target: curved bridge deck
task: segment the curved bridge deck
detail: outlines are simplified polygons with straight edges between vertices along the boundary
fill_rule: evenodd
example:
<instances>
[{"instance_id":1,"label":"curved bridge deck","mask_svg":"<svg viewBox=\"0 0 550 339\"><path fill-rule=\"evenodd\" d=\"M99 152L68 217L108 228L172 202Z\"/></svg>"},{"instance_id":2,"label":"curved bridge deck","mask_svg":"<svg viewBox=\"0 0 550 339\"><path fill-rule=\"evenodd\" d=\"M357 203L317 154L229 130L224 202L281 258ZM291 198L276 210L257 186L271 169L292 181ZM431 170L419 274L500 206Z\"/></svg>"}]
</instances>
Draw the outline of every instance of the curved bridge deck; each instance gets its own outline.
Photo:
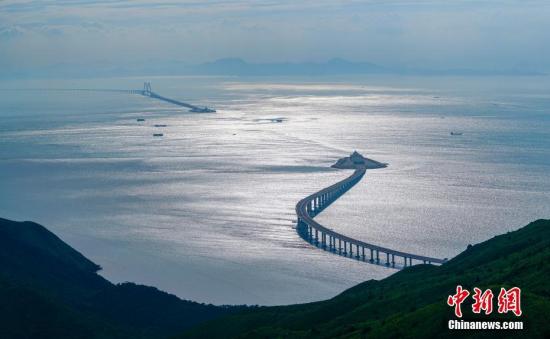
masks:
<instances>
[{"instance_id":1,"label":"curved bridge deck","mask_svg":"<svg viewBox=\"0 0 550 339\"><path fill-rule=\"evenodd\" d=\"M333 253L363 261L367 261L371 263L381 264L382 263L389 267L396 267L396 258L402 258L404 267L413 265L413 260L431 264L443 264L446 260L398 251L368 243L355 239L349 237L329 229L312 219L321 212L360 181L366 172L366 168L362 167L356 169L353 174L345 179L306 197L298 202L296 206L296 213L298 218L297 225L297 230L299 234L303 239L316 246ZM397 267L402 266L397 263Z\"/></svg>"}]
</instances>

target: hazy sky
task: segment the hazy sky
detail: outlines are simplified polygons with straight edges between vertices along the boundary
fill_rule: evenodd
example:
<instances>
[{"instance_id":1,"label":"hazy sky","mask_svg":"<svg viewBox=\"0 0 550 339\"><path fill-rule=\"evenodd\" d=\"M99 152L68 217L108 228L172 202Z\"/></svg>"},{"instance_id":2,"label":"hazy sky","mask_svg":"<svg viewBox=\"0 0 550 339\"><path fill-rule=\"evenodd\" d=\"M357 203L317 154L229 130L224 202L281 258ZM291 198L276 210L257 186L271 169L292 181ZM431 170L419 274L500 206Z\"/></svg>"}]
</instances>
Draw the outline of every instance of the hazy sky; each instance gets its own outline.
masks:
<instances>
[{"instance_id":1,"label":"hazy sky","mask_svg":"<svg viewBox=\"0 0 550 339\"><path fill-rule=\"evenodd\" d=\"M438 68L508 69L515 68L550 71L550 1L478 0L411 1L373 0L360 1L348 0L333 1L315 0L250 1L246 0L224 1L99 1L85 0L18 1L0 0L0 70L47 66L58 63L82 63L99 62L109 64L139 63L149 60L174 60L195 63L226 57L240 57L253 62L290 61L321 61L334 57L340 57L354 61L369 61L387 66Z\"/></svg>"}]
</instances>

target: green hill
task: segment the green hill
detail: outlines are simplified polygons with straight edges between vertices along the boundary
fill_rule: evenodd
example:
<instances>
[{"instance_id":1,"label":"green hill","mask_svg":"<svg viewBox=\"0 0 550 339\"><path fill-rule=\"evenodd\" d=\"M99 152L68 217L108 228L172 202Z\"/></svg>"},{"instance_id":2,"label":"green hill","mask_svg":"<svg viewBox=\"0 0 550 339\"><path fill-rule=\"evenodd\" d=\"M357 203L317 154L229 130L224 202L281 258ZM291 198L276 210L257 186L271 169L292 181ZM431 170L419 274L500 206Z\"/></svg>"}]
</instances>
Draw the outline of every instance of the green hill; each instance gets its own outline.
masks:
<instances>
[{"instance_id":1,"label":"green hill","mask_svg":"<svg viewBox=\"0 0 550 339\"><path fill-rule=\"evenodd\" d=\"M404 338L473 337L507 337L550 338L550 323L545 320L550 313L550 220L538 220L517 231L498 236L468 249L442 266L420 265L407 268L379 281L372 280L358 285L329 300L306 304L275 307L221 307L186 301L151 287L129 283L114 285L97 274L100 267L83 256L40 225L29 222L16 222L0 218L0 338L163 338L175 336L182 338ZM511 314L502 315L495 311L490 316L471 314L471 297L462 306L465 320L508 321L524 321L524 330L478 331L452 331L447 329L448 321L455 318L452 308L446 305L447 296L453 294L458 284L471 291L475 287L492 290L496 297L500 288L517 286L522 289L522 316L518 318Z\"/></svg>"},{"instance_id":2,"label":"green hill","mask_svg":"<svg viewBox=\"0 0 550 339\"><path fill-rule=\"evenodd\" d=\"M96 273L101 268L86 258L43 227L33 222L16 222L0 218L0 338L163 338L179 333L189 327L240 308L208 305L183 300L152 287L142 286L130 283L114 285Z\"/></svg>"},{"instance_id":3,"label":"green hill","mask_svg":"<svg viewBox=\"0 0 550 339\"><path fill-rule=\"evenodd\" d=\"M329 300L307 304L275 307L262 307L227 316L204 324L185 333L181 338L365 338L433 338L454 336L463 337L505 337L550 338L550 324L546 319L550 314L550 220L538 220L517 231L504 234L469 248L442 266L420 265L407 268L379 281L371 280L358 285ZM503 321L524 321L524 330L448 330L448 321L455 318L453 309L446 304L447 296L453 294L458 284L473 292L473 287L491 288L495 296L493 302L495 309L491 315L476 315L471 312L471 296L462 305L463 319L470 320ZM501 287L509 288L518 285L522 290L522 316L518 318L512 314L497 314L496 299Z\"/></svg>"}]
</instances>

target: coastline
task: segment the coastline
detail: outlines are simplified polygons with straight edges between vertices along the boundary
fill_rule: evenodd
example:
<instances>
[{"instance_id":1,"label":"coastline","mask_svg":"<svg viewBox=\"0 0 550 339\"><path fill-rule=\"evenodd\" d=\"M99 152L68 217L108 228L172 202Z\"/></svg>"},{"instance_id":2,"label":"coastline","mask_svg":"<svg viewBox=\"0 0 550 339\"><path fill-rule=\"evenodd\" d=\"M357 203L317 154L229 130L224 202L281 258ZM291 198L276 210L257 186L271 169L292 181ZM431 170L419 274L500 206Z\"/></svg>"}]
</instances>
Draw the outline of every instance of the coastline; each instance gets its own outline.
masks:
<instances>
[{"instance_id":1,"label":"coastline","mask_svg":"<svg viewBox=\"0 0 550 339\"><path fill-rule=\"evenodd\" d=\"M457 283L471 290L472 286L488 288L498 282L504 286L521 286L527 293L523 297L525 318L518 318L513 314L484 316L490 321L524 321L524 331L507 332L507 336L517 337L544 338L550 327L545 317L550 307L550 300L546 294L548 287L547 270L541 269L541 263L548 262L550 255L550 220L538 220L513 232L499 235L467 249L441 266L417 265L398 272L385 279L366 281L344 291L332 299L310 303L271 307L205 305L183 300L152 287L126 283L115 285L97 275L98 265L90 261L42 226L32 222L16 222L0 218L0 262L4 268L0 276L0 295L3 301L0 305L0 327L8 337L33 337L38 333L45 338L81 337L86 338L108 337L127 338L166 338L170 337L193 338L277 337L294 338L347 338L367 335L374 338L413 336L420 337L432 337L440 332L454 316L452 307L445 305L447 294L452 292ZM473 314L470 305L463 305L465 322L479 319L479 315ZM484 332L468 331L465 337L477 337ZM395 327L396 321L405 326Z\"/></svg>"}]
</instances>

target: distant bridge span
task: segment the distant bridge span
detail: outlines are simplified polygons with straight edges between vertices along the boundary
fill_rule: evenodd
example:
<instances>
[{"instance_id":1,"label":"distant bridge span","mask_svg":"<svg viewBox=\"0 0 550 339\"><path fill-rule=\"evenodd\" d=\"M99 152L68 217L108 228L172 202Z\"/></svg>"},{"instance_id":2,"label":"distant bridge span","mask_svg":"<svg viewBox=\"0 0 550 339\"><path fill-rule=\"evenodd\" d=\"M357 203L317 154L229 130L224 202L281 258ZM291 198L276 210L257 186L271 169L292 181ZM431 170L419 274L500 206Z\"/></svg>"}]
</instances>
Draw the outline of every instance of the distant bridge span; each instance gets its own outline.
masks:
<instances>
[{"instance_id":1,"label":"distant bridge span","mask_svg":"<svg viewBox=\"0 0 550 339\"><path fill-rule=\"evenodd\" d=\"M138 94L167 102L180 106L190 108L190 112L203 113L212 113L217 111L207 107L201 107L187 103L165 97L158 94L152 91L151 84L150 82L145 82L143 90L132 90L131 93Z\"/></svg>"},{"instance_id":2,"label":"distant bridge span","mask_svg":"<svg viewBox=\"0 0 550 339\"><path fill-rule=\"evenodd\" d=\"M201 113L213 113L217 110L204 106L199 106L184 102L165 97L158 94L152 91L151 84L150 82L145 82L143 88L144 89L121 89L79 88L68 89L66 88L48 88L20 89L14 89L12 90L39 91L65 91L98 92L120 93L133 94L137 94L167 102L176 105L188 108L190 109L190 112Z\"/></svg>"},{"instance_id":3,"label":"distant bridge span","mask_svg":"<svg viewBox=\"0 0 550 339\"><path fill-rule=\"evenodd\" d=\"M302 238L310 243L327 251L366 262L380 264L382 261L386 266L396 268L396 257L403 259L403 267L411 266L413 260L419 261L430 264L441 264L447 261L447 259L441 259L403 252L379 246L354 239L334 231L316 222L313 218L344 194L356 184L360 181L366 172L366 167L358 167L354 173L345 179L306 197L298 202L295 209L298 218L297 225L297 232ZM367 260L366 251L371 252ZM380 258L381 253L385 258Z\"/></svg>"}]
</instances>

